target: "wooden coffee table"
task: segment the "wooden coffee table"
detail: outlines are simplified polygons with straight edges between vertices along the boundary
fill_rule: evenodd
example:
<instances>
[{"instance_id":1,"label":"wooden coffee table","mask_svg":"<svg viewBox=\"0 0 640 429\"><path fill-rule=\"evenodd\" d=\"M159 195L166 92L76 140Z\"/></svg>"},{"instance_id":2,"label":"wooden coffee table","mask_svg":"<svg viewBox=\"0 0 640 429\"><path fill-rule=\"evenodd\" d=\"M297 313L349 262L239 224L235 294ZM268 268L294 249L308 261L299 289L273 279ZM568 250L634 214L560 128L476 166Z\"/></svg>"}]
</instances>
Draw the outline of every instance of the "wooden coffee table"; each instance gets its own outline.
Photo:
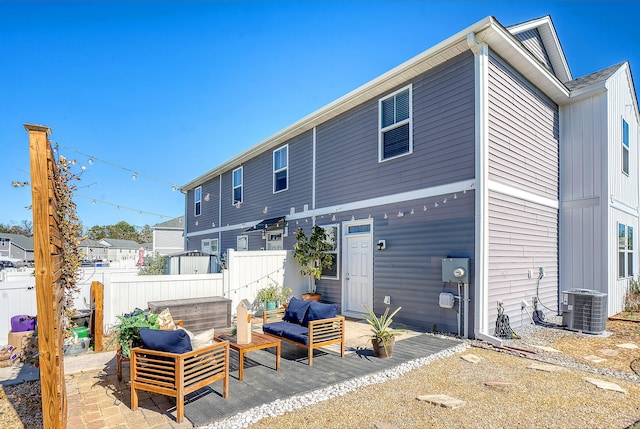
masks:
<instances>
[{"instance_id":1,"label":"wooden coffee table","mask_svg":"<svg viewBox=\"0 0 640 429\"><path fill-rule=\"evenodd\" d=\"M239 374L238 379L242 382L244 375L244 357L247 352L276 347L276 371L280 371L281 343L279 339L257 332L252 332L251 336L252 342L247 344L236 344L236 337L226 333L215 335L215 339L221 341L229 341L229 347L232 349L237 351L239 355Z\"/></svg>"}]
</instances>

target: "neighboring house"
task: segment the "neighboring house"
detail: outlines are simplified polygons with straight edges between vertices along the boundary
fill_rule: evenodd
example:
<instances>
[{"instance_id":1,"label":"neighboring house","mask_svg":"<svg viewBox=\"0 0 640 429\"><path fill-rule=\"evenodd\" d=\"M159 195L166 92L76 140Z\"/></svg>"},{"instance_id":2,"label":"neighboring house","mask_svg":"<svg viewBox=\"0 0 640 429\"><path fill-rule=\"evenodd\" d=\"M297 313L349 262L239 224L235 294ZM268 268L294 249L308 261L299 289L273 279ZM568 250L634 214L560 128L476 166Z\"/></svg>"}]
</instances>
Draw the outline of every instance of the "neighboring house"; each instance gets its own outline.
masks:
<instances>
[{"instance_id":1,"label":"neighboring house","mask_svg":"<svg viewBox=\"0 0 640 429\"><path fill-rule=\"evenodd\" d=\"M81 240L79 244L80 249L83 254L85 259L93 261L94 260L108 260L108 246L104 244L99 241L86 238Z\"/></svg>"},{"instance_id":2,"label":"neighboring house","mask_svg":"<svg viewBox=\"0 0 640 429\"><path fill-rule=\"evenodd\" d=\"M184 235L184 216L178 217L152 226L153 234L153 254L157 253L161 255L166 255L178 253L184 251L184 246L185 242Z\"/></svg>"},{"instance_id":3,"label":"neighboring house","mask_svg":"<svg viewBox=\"0 0 640 429\"><path fill-rule=\"evenodd\" d=\"M557 313L560 291L587 287L609 293L609 315L621 309L620 294L637 266L637 246L632 237L638 226L638 102L627 62L583 78L573 80L550 16L506 28L493 17L483 19L181 187L186 194L185 232L187 251L203 248L249 250L293 247L297 227L324 226L334 239L335 263L317 284L323 300L340 304L343 315L358 315L367 304L380 314L387 304L403 307L394 319L404 323L454 332L460 329L465 336L487 338L493 334L500 302L514 326L529 320L521 301L538 301L540 311ZM469 287L442 281L443 258L470 258ZM439 306L440 292L451 292L462 297L462 322L458 322L458 299L452 309Z\"/></svg>"},{"instance_id":4,"label":"neighboring house","mask_svg":"<svg viewBox=\"0 0 640 429\"><path fill-rule=\"evenodd\" d=\"M130 240L103 238L98 242L107 247L107 259L112 262L126 260L138 260L138 250L140 249L141 245L134 241Z\"/></svg>"},{"instance_id":5,"label":"neighboring house","mask_svg":"<svg viewBox=\"0 0 640 429\"><path fill-rule=\"evenodd\" d=\"M27 261L33 261L34 257L34 250L33 237L27 237L20 234L0 233L0 260L5 259Z\"/></svg>"}]
</instances>

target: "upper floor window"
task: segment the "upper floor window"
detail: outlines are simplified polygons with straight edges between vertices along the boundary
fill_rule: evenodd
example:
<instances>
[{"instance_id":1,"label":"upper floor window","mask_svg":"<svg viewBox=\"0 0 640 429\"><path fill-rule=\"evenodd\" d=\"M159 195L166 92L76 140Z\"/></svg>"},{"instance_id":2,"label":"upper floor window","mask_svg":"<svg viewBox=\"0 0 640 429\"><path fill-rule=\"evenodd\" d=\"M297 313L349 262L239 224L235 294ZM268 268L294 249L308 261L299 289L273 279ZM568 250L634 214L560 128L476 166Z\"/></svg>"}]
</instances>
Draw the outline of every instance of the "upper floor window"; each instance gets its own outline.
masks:
<instances>
[{"instance_id":1,"label":"upper floor window","mask_svg":"<svg viewBox=\"0 0 640 429\"><path fill-rule=\"evenodd\" d=\"M233 193L232 198L234 206L235 205L243 202L243 168L239 167L233 171Z\"/></svg>"},{"instance_id":2,"label":"upper floor window","mask_svg":"<svg viewBox=\"0 0 640 429\"><path fill-rule=\"evenodd\" d=\"M202 189L201 187L197 187L194 192L194 215L198 217L201 213L202 195Z\"/></svg>"},{"instance_id":3,"label":"upper floor window","mask_svg":"<svg viewBox=\"0 0 640 429\"><path fill-rule=\"evenodd\" d=\"M286 190L288 189L288 145L285 146L273 151L273 191L274 193Z\"/></svg>"},{"instance_id":4,"label":"upper floor window","mask_svg":"<svg viewBox=\"0 0 640 429\"><path fill-rule=\"evenodd\" d=\"M412 126L412 87L409 86L399 90L387 97L379 100L379 162L412 153L413 149Z\"/></svg>"},{"instance_id":5,"label":"upper floor window","mask_svg":"<svg viewBox=\"0 0 640 429\"><path fill-rule=\"evenodd\" d=\"M622 172L627 175L629 174L629 127L627 122L623 118L622 123Z\"/></svg>"}]
</instances>

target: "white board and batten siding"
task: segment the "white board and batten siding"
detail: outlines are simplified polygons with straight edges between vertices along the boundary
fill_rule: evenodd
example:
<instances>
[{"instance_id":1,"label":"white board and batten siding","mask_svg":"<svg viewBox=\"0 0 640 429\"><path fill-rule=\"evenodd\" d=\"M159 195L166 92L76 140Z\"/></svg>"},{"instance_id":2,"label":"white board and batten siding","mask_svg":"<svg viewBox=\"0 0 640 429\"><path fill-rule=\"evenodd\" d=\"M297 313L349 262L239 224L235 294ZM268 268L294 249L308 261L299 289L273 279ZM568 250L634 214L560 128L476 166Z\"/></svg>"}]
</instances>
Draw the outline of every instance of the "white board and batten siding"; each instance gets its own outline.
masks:
<instances>
[{"instance_id":1,"label":"white board and batten siding","mask_svg":"<svg viewBox=\"0 0 640 429\"><path fill-rule=\"evenodd\" d=\"M526 299L531 305L533 298L537 295L541 303L553 310L557 310L558 258L558 222L559 164L559 114L557 105L518 73L502 59L491 53L489 64L489 260L488 286L489 322L496 319L498 302L502 302L513 323L517 324L529 317L521 311L521 300ZM538 285L537 279L540 268L544 268L545 275ZM529 279L529 269L534 275Z\"/></svg>"},{"instance_id":2,"label":"white board and batten siding","mask_svg":"<svg viewBox=\"0 0 640 429\"><path fill-rule=\"evenodd\" d=\"M628 278L618 278L618 222L634 227L634 270L637 277L639 272L638 239L639 224L638 220L639 192L638 171L639 161L638 142L638 122L634 106L635 100L630 92L631 82L627 65L622 65L602 86L585 90L583 95L560 109L563 120L561 158L561 227L560 256L561 263L560 290L576 288L592 289L608 294L608 316L622 312L624 296L628 283ZM629 175L622 173L622 119L629 123L630 167ZM583 129L589 132L576 133L575 129ZM594 249L587 253L581 249Z\"/></svg>"}]
</instances>

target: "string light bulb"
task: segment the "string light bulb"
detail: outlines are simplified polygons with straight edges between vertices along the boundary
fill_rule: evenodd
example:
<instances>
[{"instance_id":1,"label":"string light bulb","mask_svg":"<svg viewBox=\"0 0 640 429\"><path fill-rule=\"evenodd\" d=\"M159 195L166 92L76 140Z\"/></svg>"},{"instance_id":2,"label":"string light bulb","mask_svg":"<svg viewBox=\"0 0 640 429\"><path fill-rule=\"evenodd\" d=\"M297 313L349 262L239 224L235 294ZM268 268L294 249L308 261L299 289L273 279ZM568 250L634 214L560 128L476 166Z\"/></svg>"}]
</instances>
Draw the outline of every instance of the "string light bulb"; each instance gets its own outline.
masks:
<instances>
[{"instance_id":1,"label":"string light bulb","mask_svg":"<svg viewBox=\"0 0 640 429\"><path fill-rule=\"evenodd\" d=\"M134 172L131 178L133 179L131 180L136 180L137 178L137 172Z\"/></svg>"},{"instance_id":2,"label":"string light bulb","mask_svg":"<svg viewBox=\"0 0 640 429\"><path fill-rule=\"evenodd\" d=\"M177 188L176 189L176 185L172 185L171 187L171 191L174 192L175 192Z\"/></svg>"}]
</instances>

